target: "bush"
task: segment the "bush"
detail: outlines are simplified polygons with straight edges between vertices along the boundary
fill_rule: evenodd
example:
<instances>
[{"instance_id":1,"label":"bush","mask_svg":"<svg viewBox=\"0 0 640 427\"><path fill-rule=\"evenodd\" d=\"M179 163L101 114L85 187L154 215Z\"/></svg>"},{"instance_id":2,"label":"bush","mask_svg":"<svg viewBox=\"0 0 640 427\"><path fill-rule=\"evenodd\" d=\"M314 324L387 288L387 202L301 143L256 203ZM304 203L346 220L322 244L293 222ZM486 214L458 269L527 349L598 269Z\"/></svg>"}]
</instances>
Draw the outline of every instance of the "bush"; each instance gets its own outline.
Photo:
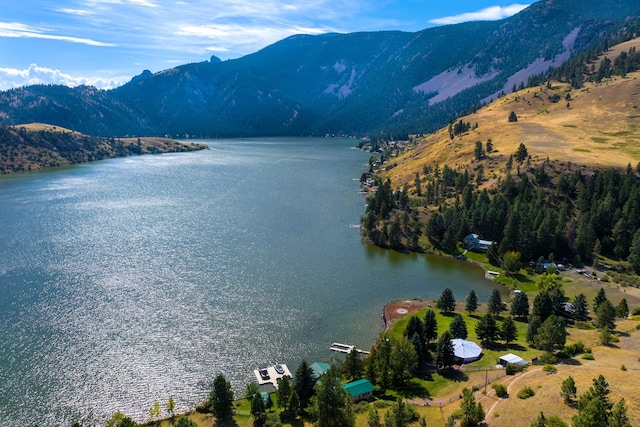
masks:
<instances>
[{"instance_id":1,"label":"bush","mask_svg":"<svg viewBox=\"0 0 640 427\"><path fill-rule=\"evenodd\" d=\"M584 353L581 358L585 360L593 360L595 359L592 353Z\"/></svg>"},{"instance_id":2,"label":"bush","mask_svg":"<svg viewBox=\"0 0 640 427\"><path fill-rule=\"evenodd\" d=\"M568 424L558 416L552 415L553 416L549 416L546 420L546 426L549 427L568 427Z\"/></svg>"},{"instance_id":3,"label":"bush","mask_svg":"<svg viewBox=\"0 0 640 427\"><path fill-rule=\"evenodd\" d=\"M514 375L517 373L521 372L524 368L524 366L512 363L508 363L505 368L507 376L508 375Z\"/></svg>"},{"instance_id":4,"label":"bush","mask_svg":"<svg viewBox=\"0 0 640 427\"><path fill-rule=\"evenodd\" d=\"M553 353L549 352L545 352L538 360L537 364L556 364L558 361L558 359Z\"/></svg>"},{"instance_id":5,"label":"bush","mask_svg":"<svg viewBox=\"0 0 640 427\"><path fill-rule=\"evenodd\" d=\"M545 372L549 373L553 373L553 374L557 373L557 369L554 365L548 364L547 364L541 369Z\"/></svg>"},{"instance_id":6,"label":"bush","mask_svg":"<svg viewBox=\"0 0 640 427\"><path fill-rule=\"evenodd\" d=\"M496 393L497 396L501 398L509 396L508 395L508 394L506 386L502 384L493 384L492 387Z\"/></svg>"},{"instance_id":7,"label":"bush","mask_svg":"<svg viewBox=\"0 0 640 427\"><path fill-rule=\"evenodd\" d=\"M559 359L567 359L572 357L572 355L567 352L567 351L563 349L556 354L556 357Z\"/></svg>"},{"instance_id":8,"label":"bush","mask_svg":"<svg viewBox=\"0 0 640 427\"><path fill-rule=\"evenodd\" d=\"M518 392L517 397L521 399L526 399L535 395L534 391L531 387L527 386L523 386L523 388Z\"/></svg>"},{"instance_id":9,"label":"bush","mask_svg":"<svg viewBox=\"0 0 640 427\"><path fill-rule=\"evenodd\" d=\"M578 329L585 330L591 330L596 328L591 324L587 322L582 321L578 321L575 323L575 327Z\"/></svg>"},{"instance_id":10,"label":"bush","mask_svg":"<svg viewBox=\"0 0 640 427\"><path fill-rule=\"evenodd\" d=\"M566 345L565 344L564 351L571 356L576 356L574 355L580 354L584 352L585 347L584 343L580 342L575 342L577 343L573 343Z\"/></svg>"}]
</instances>

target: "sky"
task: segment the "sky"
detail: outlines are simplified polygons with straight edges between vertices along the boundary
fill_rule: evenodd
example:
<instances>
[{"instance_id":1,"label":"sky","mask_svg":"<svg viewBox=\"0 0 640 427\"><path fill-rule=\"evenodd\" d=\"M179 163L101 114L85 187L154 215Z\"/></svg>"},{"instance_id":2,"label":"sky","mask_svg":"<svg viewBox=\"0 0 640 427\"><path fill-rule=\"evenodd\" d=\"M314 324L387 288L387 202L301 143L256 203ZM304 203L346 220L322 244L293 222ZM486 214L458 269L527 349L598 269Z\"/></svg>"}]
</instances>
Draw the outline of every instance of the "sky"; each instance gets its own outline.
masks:
<instances>
[{"instance_id":1,"label":"sky","mask_svg":"<svg viewBox=\"0 0 640 427\"><path fill-rule=\"evenodd\" d=\"M223 60L235 59L254 52L292 35L396 30L413 32L431 27L476 20L493 20L506 18L524 9L528 4L504 0L213 0L0 0L0 90L34 84L92 85L104 90L120 86L145 70L157 72L183 64L206 61L214 55Z\"/></svg>"}]
</instances>

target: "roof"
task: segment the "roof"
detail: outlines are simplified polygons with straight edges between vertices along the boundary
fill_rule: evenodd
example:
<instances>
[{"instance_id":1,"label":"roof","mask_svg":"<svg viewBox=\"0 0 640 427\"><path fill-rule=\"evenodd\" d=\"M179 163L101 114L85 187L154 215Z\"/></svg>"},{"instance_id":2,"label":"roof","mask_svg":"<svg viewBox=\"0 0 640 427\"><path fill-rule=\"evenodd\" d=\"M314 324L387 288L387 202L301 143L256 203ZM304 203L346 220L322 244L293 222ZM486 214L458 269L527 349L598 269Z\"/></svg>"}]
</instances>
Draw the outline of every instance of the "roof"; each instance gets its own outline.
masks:
<instances>
[{"instance_id":1,"label":"roof","mask_svg":"<svg viewBox=\"0 0 640 427\"><path fill-rule=\"evenodd\" d=\"M316 379L320 378L321 375L328 371L331 367L331 365L327 363L321 362L314 362L314 363L310 365L310 367L313 371L314 375Z\"/></svg>"},{"instance_id":2,"label":"roof","mask_svg":"<svg viewBox=\"0 0 640 427\"><path fill-rule=\"evenodd\" d=\"M499 359L504 361L508 363L512 363L520 365L526 364L526 361L520 357L516 355L510 353L500 357Z\"/></svg>"},{"instance_id":3,"label":"roof","mask_svg":"<svg viewBox=\"0 0 640 427\"><path fill-rule=\"evenodd\" d=\"M344 387L351 397L359 396L375 390L375 388L371 382L367 379L362 379L345 384Z\"/></svg>"},{"instance_id":4,"label":"roof","mask_svg":"<svg viewBox=\"0 0 640 427\"><path fill-rule=\"evenodd\" d=\"M457 358L464 359L471 359L478 358L482 353L482 348L474 342L457 338L450 340L454 348L454 354Z\"/></svg>"}]
</instances>

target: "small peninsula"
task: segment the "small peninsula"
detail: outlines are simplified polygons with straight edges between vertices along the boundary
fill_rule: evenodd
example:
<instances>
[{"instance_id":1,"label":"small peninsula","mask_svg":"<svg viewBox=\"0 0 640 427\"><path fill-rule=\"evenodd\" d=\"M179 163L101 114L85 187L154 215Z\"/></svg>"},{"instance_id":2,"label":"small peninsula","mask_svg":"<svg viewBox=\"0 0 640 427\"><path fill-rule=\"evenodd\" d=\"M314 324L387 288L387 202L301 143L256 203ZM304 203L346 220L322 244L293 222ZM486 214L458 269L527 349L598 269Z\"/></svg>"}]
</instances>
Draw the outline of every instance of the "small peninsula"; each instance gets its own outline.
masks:
<instances>
[{"instance_id":1,"label":"small peninsula","mask_svg":"<svg viewBox=\"0 0 640 427\"><path fill-rule=\"evenodd\" d=\"M52 125L36 123L22 125L10 126L0 125L0 174L34 171L49 168L126 156L145 154L154 154L202 150L208 147L204 144L178 142L172 139L156 137L110 137L110 138L87 135L71 130Z\"/></svg>"}]
</instances>

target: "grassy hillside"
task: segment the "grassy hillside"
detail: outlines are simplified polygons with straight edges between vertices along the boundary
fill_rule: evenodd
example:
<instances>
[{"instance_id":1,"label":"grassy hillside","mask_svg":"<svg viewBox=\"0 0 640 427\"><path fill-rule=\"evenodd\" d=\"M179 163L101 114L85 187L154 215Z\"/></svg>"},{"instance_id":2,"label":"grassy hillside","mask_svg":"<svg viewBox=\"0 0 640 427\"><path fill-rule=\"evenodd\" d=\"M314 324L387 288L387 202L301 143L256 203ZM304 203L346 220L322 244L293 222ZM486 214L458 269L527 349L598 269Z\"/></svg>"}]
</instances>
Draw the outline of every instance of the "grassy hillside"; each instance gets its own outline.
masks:
<instances>
[{"instance_id":1,"label":"grassy hillside","mask_svg":"<svg viewBox=\"0 0 640 427\"><path fill-rule=\"evenodd\" d=\"M484 174L488 179L483 186L491 186L498 177L504 176L506 164L510 155L514 154L521 143L525 145L531 158L531 163L536 164L548 159L553 163L574 165L582 168L609 167L623 168L630 164L635 167L640 161L640 100L640 72L634 72L625 78L615 77L600 84L586 84L583 89L575 90L565 83L552 82L550 87L544 86L524 89L504 96L476 113L460 118L464 122L471 123L472 129L477 122L477 128L451 139L447 127L431 135L419 138L417 148L391 161L392 167L380 175L392 179L392 186L398 188L407 183L412 184L417 172L421 173L425 166L448 165L453 168L471 170L482 164L485 169ZM487 154L486 159L475 161L474 150L476 141L482 141L483 147L490 138L495 151ZM511 111L516 113L518 122L509 122L508 118Z\"/></svg>"},{"instance_id":2,"label":"grassy hillside","mask_svg":"<svg viewBox=\"0 0 640 427\"><path fill-rule=\"evenodd\" d=\"M0 126L0 174L30 171L104 159L131 155L189 151L207 148L202 144L180 143L171 139L152 137L130 138L106 138L90 136L57 126L39 123L33 123L10 127Z\"/></svg>"}]
</instances>

